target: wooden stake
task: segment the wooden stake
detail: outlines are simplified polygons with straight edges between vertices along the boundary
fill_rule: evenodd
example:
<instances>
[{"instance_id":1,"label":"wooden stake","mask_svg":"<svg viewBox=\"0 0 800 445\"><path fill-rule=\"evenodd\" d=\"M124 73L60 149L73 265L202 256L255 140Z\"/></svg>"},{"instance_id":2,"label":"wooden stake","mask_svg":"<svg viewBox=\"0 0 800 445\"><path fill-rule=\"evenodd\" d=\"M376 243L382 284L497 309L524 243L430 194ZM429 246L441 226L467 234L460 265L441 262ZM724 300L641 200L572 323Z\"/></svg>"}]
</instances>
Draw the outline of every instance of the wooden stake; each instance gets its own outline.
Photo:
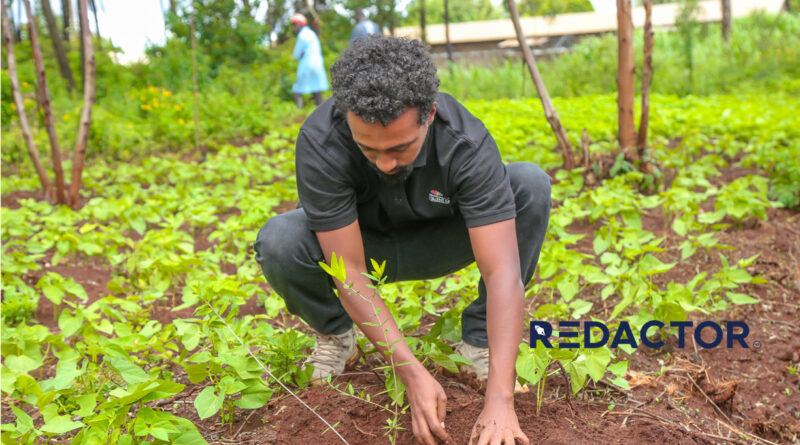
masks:
<instances>
[{"instance_id":1,"label":"wooden stake","mask_svg":"<svg viewBox=\"0 0 800 445\"><path fill-rule=\"evenodd\" d=\"M62 158L57 135L55 131L52 114L50 93L47 84L46 74L37 30L35 25L36 21L31 8L29 0L22 0L28 19L28 24L37 81L38 97L42 111L44 115L44 121L50 143L53 167L55 174L55 180L56 190L55 199L58 204L67 204L65 192L64 176L62 168Z\"/></svg>"},{"instance_id":2,"label":"wooden stake","mask_svg":"<svg viewBox=\"0 0 800 445\"><path fill-rule=\"evenodd\" d=\"M617 76L618 96L618 135L620 147L623 151L636 145L636 132L633 115L634 95L634 65L633 42L633 26L631 10L631 0L617 0L618 40L618 72Z\"/></svg>"},{"instance_id":3,"label":"wooden stake","mask_svg":"<svg viewBox=\"0 0 800 445\"><path fill-rule=\"evenodd\" d=\"M92 110L95 99L95 60L92 37L88 24L87 0L79 0L78 4L80 19L83 24L81 38L84 49L83 55L84 59L85 73L83 81L83 104L76 139L72 171L72 180L70 186L70 204L74 210L79 207L79 192L82 182L82 175L88 142Z\"/></svg>"},{"instance_id":4,"label":"wooden stake","mask_svg":"<svg viewBox=\"0 0 800 445\"><path fill-rule=\"evenodd\" d=\"M193 3L190 21L191 42L192 50L192 70L193 92L194 129L194 149L198 150L199 136L198 138L199 126L198 101L197 94L198 96L197 73L196 50L195 23L195 9ZM202 161L205 162L207 155L207 151L204 147L202 154Z\"/></svg>"},{"instance_id":5,"label":"wooden stake","mask_svg":"<svg viewBox=\"0 0 800 445\"><path fill-rule=\"evenodd\" d=\"M0 1L0 6L2 13L2 29L5 46L8 69L14 103L16 107L22 133L28 152L40 181L45 196L49 195L51 190L51 186L45 169L42 163L34 142L28 121L17 73L14 53L12 29L5 1Z\"/></svg>"},{"instance_id":6,"label":"wooden stake","mask_svg":"<svg viewBox=\"0 0 800 445\"><path fill-rule=\"evenodd\" d=\"M520 24L518 11L514 0L506 0L509 11L515 30L525 63L528 67L531 76L542 104L545 116L555 135L560 149L564 158L564 168L571 169L575 166L575 161L570 142L557 114L545 85L538 70L534 57L528 45Z\"/></svg>"},{"instance_id":7,"label":"wooden stake","mask_svg":"<svg viewBox=\"0 0 800 445\"><path fill-rule=\"evenodd\" d=\"M652 54L654 35L652 27L652 0L645 0L645 15L644 38L644 56L642 78L641 116L637 140L637 144L639 151L639 157L642 158L647 144L647 136L649 116L650 92L650 88L652 80Z\"/></svg>"}]
</instances>

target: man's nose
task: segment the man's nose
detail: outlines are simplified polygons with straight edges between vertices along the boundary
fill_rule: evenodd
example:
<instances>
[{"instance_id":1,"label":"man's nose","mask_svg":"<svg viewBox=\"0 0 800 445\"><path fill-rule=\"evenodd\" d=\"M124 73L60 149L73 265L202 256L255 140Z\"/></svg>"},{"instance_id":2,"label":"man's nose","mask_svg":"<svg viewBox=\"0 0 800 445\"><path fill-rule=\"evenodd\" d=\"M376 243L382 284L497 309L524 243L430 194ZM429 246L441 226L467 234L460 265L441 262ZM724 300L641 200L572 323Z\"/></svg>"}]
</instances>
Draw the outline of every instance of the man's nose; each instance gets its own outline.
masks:
<instances>
[{"instance_id":1,"label":"man's nose","mask_svg":"<svg viewBox=\"0 0 800 445\"><path fill-rule=\"evenodd\" d=\"M378 169L387 174L391 174L391 172L396 168L397 162L393 157L386 155L379 155L376 161L376 165Z\"/></svg>"}]
</instances>

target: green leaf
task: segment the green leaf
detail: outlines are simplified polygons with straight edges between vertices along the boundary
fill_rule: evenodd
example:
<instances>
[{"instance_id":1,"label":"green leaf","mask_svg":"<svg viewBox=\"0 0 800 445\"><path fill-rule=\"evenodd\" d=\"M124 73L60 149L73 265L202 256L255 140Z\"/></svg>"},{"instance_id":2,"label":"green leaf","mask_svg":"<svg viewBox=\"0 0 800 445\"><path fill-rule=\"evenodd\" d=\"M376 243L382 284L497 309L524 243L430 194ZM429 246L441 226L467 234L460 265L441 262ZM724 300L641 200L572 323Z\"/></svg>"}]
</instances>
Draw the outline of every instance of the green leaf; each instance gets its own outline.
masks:
<instances>
[{"instance_id":1,"label":"green leaf","mask_svg":"<svg viewBox=\"0 0 800 445\"><path fill-rule=\"evenodd\" d=\"M53 285L45 285L42 289L44 296L49 300L56 306L60 305L64 295L64 289Z\"/></svg>"},{"instance_id":2,"label":"green leaf","mask_svg":"<svg viewBox=\"0 0 800 445\"><path fill-rule=\"evenodd\" d=\"M76 332L83 326L84 320L83 316L79 313L75 316L72 315L71 311L67 310L63 310L59 316L58 325L61 330L61 334L66 338L72 336Z\"/></svg>"},{"instance_id":3,"label":"green leaf","mask_svg":"<svg viewBox=\"0 0 800 445\"><path fill-rule=\"evenodd\" d=\"M34 425L31 417L21 409L11 404L10 406L16 417L16 430L20 433L24 434L34 429Z\"/></svg>"},{"instance_id":4,"label":"green leaf","mask_svg":"<svg viewBox=\"0 0 800 445\"><path fill-rule=\"evenodd\" d=\"M610 351L606 347L590 350L586 350L586 367L590 377L596 382L600 380L604 377L607 366L611 359Z\"/></svg>"},{"instance_id":5,"label":"green leaf","mask_svg":"<svg viewBox=\"0 0 800 445\"><path fill-rule=\"evenodd\" d=\"M639 271L645 275L651 275L655 274L664 273L670 270L676 263L663 263L650 253L642 257L639 263Z\"/></svg>"},{"instance_id":6,"label":"green leaf","mask_svg":"<svg viewBox=\"0 0 800 445\"><path fill-rule=\"evenodd\" d=\"M741 293L731 292L727 292L726 294L729 300L733 303L738 305L753 304L758 303L760 300L748 295Z\"/></svg>"},{"instance_id":7,"label":"green leaf","mask_svg":"<svg viewBox=\"0 0 800 445\"><path fill-rule=\"evenodd\" d=\"M273 390L268 390L245 394L243 391L241 398L236 401L235 405L240 408L245 409L257 409L263 407L269 401L273 394Z\"/></svg>"},{"instance_id":8,"label":"green leaf","mask_svg":"<svg viewBox=\"0 0 800 445\"><path fill-rule=\"evenodd\" d=\"M91 415L94 411L94 409L97 405L97 395L93 393L91 394L86 394L77 398L75 401L79 404L79 410L72 412L72 416L86 417Z\"/></svg>"},{"instance_id":9,"label":"green leaf","mask_svg":"<svg viewBox=\"0 0 800 445\"><path fill-rule=\"evenodd\" d=\"M579 286L576 279L571 276L564 274L562 279L558 281L557 286L556 286L565 302L570 302L579 291Z\"/></svg>"},{"instance_id":10,"label":"green leaf","mask_svg":"<svg viewBox=\"0 0 800 445\"><path fill-rule=\"evenodd\" d=\"M69 417L60 415L50 419L40 430L46 433L57 434L63 434L73 430L84 426L84 423L80 422L72 421Z\"/></svg>"},{"instance_id":11,"label":"green leaf","mask_svg":"<svg viewBox=\"0 0 800 445\"><path fill-rule=\"evenodd\" d=\"M535 385L544 375L546 369L550 362L546 349L543 345L539 344L535 349L531 349L528 344L522 343L519 346L519 351L515 366L518 376L525 380L530 385Z\"/></svg>"},{"instance_id":12,"label":"green leaf","mask_svg":"<svg viewBox=\"0 0 800 445\"><path fill-rule=\"evenodd\" d=\"M727 271L727 277L732 281L738 284L750 283L752 276L743 269L732 269Z\"/></svg>"},{"instance_id":13,"label":"green leaf","mask_svg":"<svg viewBox=\"0 0 800 445\"><path fill-rule=\"evenodd\" d=\"M130 385L135 385L149 380L152 378L140 367L128 360L119 358L108 358L104 359L121 374L119 375Z\"/></svg>"},{"instance_id":14,"label":"green leaf","mask_svg":"<svg viewBox=\"0 0 800 445\"><path fill-rule=\"evenodd\" d=\"M40 367L42 363L41 359L35 361L32 357L24 356L11 355L5 358L5 366L9 369L16 372L21 373L26 373L30 371L34 370Z\"/></svg>"},{"instance_id":15,"label":"green leaf","mask_svg":"<svg viewBox=\"0 0 800 445\"><path fill-rule=\"evenodd\" d=\"M214 386L206 386L195 399L194 404L200 419L206 419L217 413L222 407L224 400L224 394L216 395Z\"/></svg>"}]
</instances>

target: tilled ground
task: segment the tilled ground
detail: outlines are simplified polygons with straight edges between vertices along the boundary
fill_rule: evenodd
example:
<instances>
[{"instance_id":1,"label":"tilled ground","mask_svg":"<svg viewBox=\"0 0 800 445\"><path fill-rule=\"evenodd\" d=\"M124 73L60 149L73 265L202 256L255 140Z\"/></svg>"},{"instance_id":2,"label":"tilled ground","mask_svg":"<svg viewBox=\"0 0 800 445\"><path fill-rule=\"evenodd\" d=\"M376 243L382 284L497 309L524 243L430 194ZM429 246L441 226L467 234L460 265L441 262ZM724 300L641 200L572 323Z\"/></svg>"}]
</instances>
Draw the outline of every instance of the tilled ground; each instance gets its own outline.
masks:
<instances>
[{"instance_id":1,"label":"tilled ground","mask_svg":"<svg viewBox=\"0 0 800 445\"><path fill-rule=\"evenodd\" d=\"M563 444L592 443L632 444L661 442L673 444L726 443L800 443L800 219L800 214L794 211L770 209L767 221L753 221L717 234L721 243L735 247L725 254L732 261L760 255L748 271L769 280L769 285L747 285L742 291L760 298L758 305L736 306L712 316L714 321L743 320L750 326L749 347L702 349L688 339L686 348L678 348L675 338L668 338L662 350L639 349L631 358L627 378L632 389L628 392L603 383L590 385L570 400L566 398L568 383L560 372L547 379L540 410L537 406L535 387L515 398L520 425L533 443ZM159 406L194 421L209 443L291 444L339 442L334 433L297 400L285 394L277 395L262 410L238 411L232 425L219 425L217 415L201 422L191 402L203 386L190 384L182 394ZM371 370L379 363L371 356L334 382L342 389L347 382L371 395L372 403L343 394L330 387L301 389L297 394L331 424L352 444L386 443L387 418L395 416L379 406L386 404L381 377ZM483 391L477 383L465 377L435 373L448 395L447 430L455 444L467 443L471 429L482 408ZM720 258L700 252L685 261L680 261L679 241L670 231L658 209L643 216L644 228L667 238L660 260L679 264L656 280L684 282L702 270L716 270ZM92 301L107 293L105 288L113 272L106 266L90 263L48 266L23 278L34 284L48 269L73 278L84 286ZM42 297L37 313L38 322L57 330L51 303ZM413 443L409 413L402 413L397 444ZM164 307L154 308L153 317L165 322L180 316L191 316L165 310L179 302L173 302ZM295 317L280 315L275 325L304 327ZM573 233L590 233L597 227L585 221L570 228ZM580 298L600 302L599 293L590 288ZM264 310L251 300L241 311L245 314ZM592 315L602 317L610 308L596 304ZM591 241L585 239L576 248L591 254ZM3 205L13 206L16 196L3 196ZM197 249L208 248L211 244L200 238ZM6 417L10 410L3 409L3 422L10 421ZM704 320L694 316L695 323Z\"/></svg>"}]
</instances>

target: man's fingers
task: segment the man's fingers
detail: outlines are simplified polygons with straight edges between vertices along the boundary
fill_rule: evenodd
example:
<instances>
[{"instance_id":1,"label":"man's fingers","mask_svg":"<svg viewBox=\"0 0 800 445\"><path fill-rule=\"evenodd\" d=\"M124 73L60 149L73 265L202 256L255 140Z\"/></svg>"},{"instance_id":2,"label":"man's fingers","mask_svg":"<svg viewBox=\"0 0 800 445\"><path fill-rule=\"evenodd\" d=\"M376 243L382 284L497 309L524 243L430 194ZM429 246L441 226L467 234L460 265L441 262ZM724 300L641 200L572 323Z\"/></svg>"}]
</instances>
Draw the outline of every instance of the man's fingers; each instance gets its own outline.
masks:
<instances>
[{"instance_id":1,"label":"man's fingers","mask_svg":"<svg viewBox=\"0 0 800 445\"><path fill-rule=\"evenodd\" d=\"M473 427L473 428L470 435L469 445L475 445L475 444L478 440L480 436L481 431L483 430L483 426L478 423L476 423Z\"/></svg>"},{"instance_id":2,"label":"man's fingers","mask_svg":"<svg viewBox=\"0 0 800 445\"><path fill-rule=\"evenodd\" d=\"M503 432L503 443L506 445L514 445L516 444L513 431L509 429L505 429Z\"/></svg>"},{"instance_id":3,"label":"man's fingers","mask_svg":"<svg viewBox=\"0 0 800 445\"><path fill-rule=\"evenodd\" d=\"M477 445L489 445L490 440L495 433L496 429L494 425L487 425L482 431L478 440Z\"/></svg>"},{"instance_id":4,"label":"man's fingers","mask_svg":"<svg viewBox=\"0 0 800 445\"><path fill-rule=\"evenodd\" d=\"M412 431L416 440L417 440L417 443L422 444L420 437L418 424L416 416L412 414Z\"/></svg>"},{"instance_id":5,"label":"man's fingers","mask_svg":"<svg viewBox=\"0 0 800 445\"><path fill-rule=\"evenodd\" d=\"M523 445L530 445L530 441L526 435L520 430L516 430L514 433L514 437L515 439L519 439L522 444Z\"/></svg>"},{"instance_id":6,"label":"man's fingers","mask_svg":"<svg viewBox=\"0 0 800 445\"><path fill-rule=\"evenodd\" d=\"M446 432L444 427L442 425L442 421L439 420L432 410L428 410L424 412L424 417L430 429L430 431L443 441L448 441L449 437Z\"/></svg>"},{"instance_id":7,"label":"man's fingers","mask_svg":"<svg viewBox=\"0 0 800 445\"><path fill-rule=\"evenodd\" d=\"M418 440L422 443L426 445L436 445L436 441L431 434L428 421L426 419L426 415L418 410L416 416L417 426L417 432L416 436Z\"/></svg>"},{"instance_id":8,"label":"man's fingers","mask_svg":"<svg viewBox=\"0 0 800 445\"><path fill-rule=\"evenodd\" d=\"M503 431L497 431L497 430L491 435L491 439L490 444L493 445L502 445L504 444L505 432ZM510 445L514 445L512 441Z\"/></svg>"},{"instance_id":9,"label":"man's fingers","mask_svg":"<svg viewBox=\"0 0 800 445\"><path fill-rule=\"evenodd\" d=\"M439 394L437 407L438 409L438 417L439 421L443 423L445 421L446 413L446 409L447 397L443 391Z\"/></svg>"}]
</instances>

